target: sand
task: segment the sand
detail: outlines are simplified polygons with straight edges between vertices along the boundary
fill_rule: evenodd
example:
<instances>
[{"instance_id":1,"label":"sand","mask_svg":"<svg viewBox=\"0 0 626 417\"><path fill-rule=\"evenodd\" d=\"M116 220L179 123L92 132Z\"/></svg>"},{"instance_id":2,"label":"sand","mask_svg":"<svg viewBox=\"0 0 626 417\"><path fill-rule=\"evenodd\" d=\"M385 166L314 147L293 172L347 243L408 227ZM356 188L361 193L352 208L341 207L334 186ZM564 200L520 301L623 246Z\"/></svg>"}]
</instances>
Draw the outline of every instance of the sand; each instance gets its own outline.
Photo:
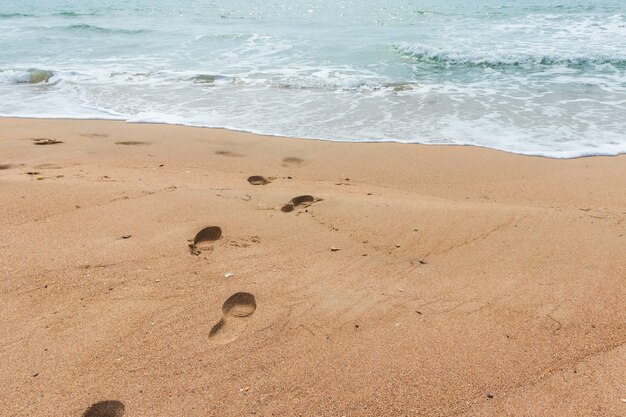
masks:
<instances>
[{"instance_id":1,"label":"sand","mask_svg":"<svg viewBox=\"0 0 626 417\"><path fill-rule=\"evenodd\" d=\"M481 148L391 144L339 143L269 137L211 129L101 121L2 119L0 125L0 416L156 417L161 416L410 416L427 415L500 416L626 416L626 156L559 160L522 156ZM294 196L313 196L292 202L292 210L281 210Z\"/></svg>"}]
</instances>

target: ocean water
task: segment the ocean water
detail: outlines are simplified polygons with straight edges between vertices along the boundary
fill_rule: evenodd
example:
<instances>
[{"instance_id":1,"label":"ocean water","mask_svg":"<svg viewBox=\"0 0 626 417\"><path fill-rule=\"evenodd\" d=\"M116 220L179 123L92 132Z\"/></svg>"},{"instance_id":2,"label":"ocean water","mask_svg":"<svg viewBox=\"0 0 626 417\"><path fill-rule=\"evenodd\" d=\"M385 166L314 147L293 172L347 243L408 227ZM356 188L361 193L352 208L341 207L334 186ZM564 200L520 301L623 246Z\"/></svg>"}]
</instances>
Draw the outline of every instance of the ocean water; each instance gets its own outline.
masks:
<instances>
[{"instance_id":1,"label":"ocean water","mask_svg":"<svg viewBox=\"0 0 626 417\"><path fill-rule=\"evenodd\" d=\"M181 0L0 0L0 116L95 118L230 128L267 134L346 141L390 141L433 144L470 144L526 154L565 158L586 155L612 155L626 152L626 0L241 0L219 1Z\"/></svg>"}]
</instances>

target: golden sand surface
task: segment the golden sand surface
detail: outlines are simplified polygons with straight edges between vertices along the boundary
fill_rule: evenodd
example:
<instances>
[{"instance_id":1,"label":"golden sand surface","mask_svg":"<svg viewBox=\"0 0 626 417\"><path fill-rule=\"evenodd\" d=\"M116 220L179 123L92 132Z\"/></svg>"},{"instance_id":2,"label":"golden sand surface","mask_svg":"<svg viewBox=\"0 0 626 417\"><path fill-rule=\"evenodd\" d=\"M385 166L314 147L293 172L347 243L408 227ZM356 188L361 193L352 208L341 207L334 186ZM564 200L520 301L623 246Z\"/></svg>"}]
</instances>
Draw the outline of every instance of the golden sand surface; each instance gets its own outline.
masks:
<instances>
[{"instance_id":1,"label":"golden sand surface","mask_svg":"<svg viewBox=\"0 0 626 417\"><path fill-rule=\"evenodd\" d=\"M225 130L100 121L7 119L0 120L0 416L70 417L281 416L625 416L626 408L626 156L561 160L522 156L473 147L408 145L388 143L340 143L261 136Z\"/></svg>"}]
</instances>

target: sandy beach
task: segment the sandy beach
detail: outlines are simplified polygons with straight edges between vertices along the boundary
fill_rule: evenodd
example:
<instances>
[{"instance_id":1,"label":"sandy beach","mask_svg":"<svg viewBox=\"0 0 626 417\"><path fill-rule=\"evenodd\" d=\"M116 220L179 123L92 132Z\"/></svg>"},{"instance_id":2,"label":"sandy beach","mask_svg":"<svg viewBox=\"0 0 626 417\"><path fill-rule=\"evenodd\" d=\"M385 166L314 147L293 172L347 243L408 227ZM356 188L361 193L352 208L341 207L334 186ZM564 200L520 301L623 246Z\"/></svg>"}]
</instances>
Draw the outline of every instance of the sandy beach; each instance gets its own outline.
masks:
<instances>
[{"instance_id":1,"label":"sandy beach","mask_svg":"<svg viewBox=\"0 0 626 417\"><path fill-rule=\"evenodd\" d=\"M475 147L406 145L390 143L341 143L269 137L224 130L103 121L0 119L0 416L81 416L124 417L197 416L626 416L626 155L562 160L523 156ZM91 405L108 399L112 413L86 412Z\"/></svg>"}]
</instances>

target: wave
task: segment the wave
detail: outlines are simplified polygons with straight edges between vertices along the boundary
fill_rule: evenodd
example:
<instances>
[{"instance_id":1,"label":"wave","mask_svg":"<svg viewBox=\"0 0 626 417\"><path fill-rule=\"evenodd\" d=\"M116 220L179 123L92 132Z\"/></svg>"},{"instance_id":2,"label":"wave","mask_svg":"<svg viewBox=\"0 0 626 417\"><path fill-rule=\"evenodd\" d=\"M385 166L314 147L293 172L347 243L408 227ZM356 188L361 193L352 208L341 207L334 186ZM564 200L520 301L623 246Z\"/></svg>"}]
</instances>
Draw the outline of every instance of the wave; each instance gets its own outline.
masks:
<instances>
[{"instance_id":1,"label":"wave","mask_svg":"<svg viewBox=\"0 0 626 417\"><path fill-rule=\"evenodd\" d=\"M370 92L385 91L397 93L403 92L420 88L421 84L414 82L392 82L377 80L364 80L356 78L350 79L323 79L303 76L299 79L291 78L287 80L262 78L239 76L230 76L207 74L199 74L192 77L186 77L185 80L191 80L194 84L198 84L212 86L223 86L227 85L236 86L254 86L266 88L275 88L285 90L314 90L335 91Z\"/></svg>"},{"instance_id":2,"label":"wave","mask_svg":"<svg viewBox=\"0 0 626 417\"><path fill-rule=\"evenodd\" d=\"M18 13L0 13L0 18L12 18L23 17L27 17L34 16L30 14Z\"/></svg>"},{"instance_id":3,"label":"wave","mask_svg":"<svg viewBox=\"0 0 626 417\"><path fill-rule=\"evenodd\" d=\"M49 70L33 69L26 70L8 70L4 71L0 70L0 84L36 84L49 83L51 79L55 76L54 72Z\"/></svg>"},{"instance_id":4,"label":"wave","mask_svg":"<svg viewBox=\"0 0 626 417\"><path fill-rule=\"evenodd\" d=\"M68 26L62 29L76 31L80 31L100 33L108 33L131 34L135 34L146 33L150 31L143 29L128 29L110 28L106 28L82 23Z\"/></svg>"},{"instance_id":5,"label":"wave","mask_svg":"<svg viewBox=\"0 0 626 417\"><path fill-rule=\"evenodd\" d=\"M444 13L432 11L430 10L415 10L412 12L414 15L427 16L436 15L440 15L444 14Z\"/></svg>"},{"instance_id":6,"label":"wave","mask_svg":"<svg viewBox=\"0 0 626 417\"><path fill-rule=\"evenodd\" d=\"M0 19L4 18L8 19L12 18L29 17L44 17L49 16L72 17L96 16L96 13L83 13L68 11L60 11L62 12L57 12L49 14L41 14L19 13L20 12L12 13L0 13Z\"/></svg>"},{"instance_id":7,"label":"wave","mask_svg":"<svg viewBox=\"0 0 626 417\"><path fill-rule=\"evenodd\" d=\"M289 90L317 90L324 91L365 93L372 92L388 92L397 93L404 92L420 88L421 84L414 82L389 82L370 80L339 80L335 81L329 80L319 80L303 79L295 81L279 81L263 79L259 80L252 80L240 78L235 78L234 84L253 84L274 88Z\"/></svg>"},{"instance_id":8,"label":"wave","mask_svg":"<svg viewBox=\"0 0 626 417\"><path fill-rule=\"evenodd\" d=\"M93 83L113 86L132 85L142 84L156 86L182 86L190 83L196 85L200 88L228 87L235 88L266 88L284 90L303 90L337 92L355 92L359 93L380 92L400 93L423 88L422 84L414 81L404 80L390 80L381 78L342 74L338 76L313 76L309 74L294 75L272 78L262 74L247 74L227 75L216 73L208 73L185 71L171 71L167 70L139 72L135 71L114 71L87 69L80 71L56 71L36 69L20 70L0 70L0 84L34 84L56 82L62 80L72 84Z\"/></svg>"},{"instance_id":9,"label":"wave","mask_svg":"<svg viewBox=\"0 0 626 417\"><path fill-rule=\"evenodd\" d=\"M59 12L53 13L53 16L74 17L91 16L93 16L97 14L95 13L82 13L70 11L63 11Z\"/></svg>"},{"instance_id":10,"label":"wave","mask_svg":"<svg viewBox=\"0 0 626 417\"><path fill-rule=\"evenodd\" d=\"M544 66L563 65L570 66L603 65L608 64L618 67L626 67L626 53L610 55L558 54L559 53L550 54L496 51L473 51L449 50L421 45L413 45L405 43L392 46L396 51L405 58L411 59L417 62L443 66L466 66L489 67L522 66Z\"/></svg>"},{"instance_id":11,"label":"wave","mask_svg":"<svg viewBox=\"0 0 626 417\"><path fill-rule=\"evenodd\" d=\"M192 81L197 84L208 84L213 85L217 82L229 82L234 80L230 77L220 75L208 74L199 74L191 78Z\"/></svg>"}]
</instances>

